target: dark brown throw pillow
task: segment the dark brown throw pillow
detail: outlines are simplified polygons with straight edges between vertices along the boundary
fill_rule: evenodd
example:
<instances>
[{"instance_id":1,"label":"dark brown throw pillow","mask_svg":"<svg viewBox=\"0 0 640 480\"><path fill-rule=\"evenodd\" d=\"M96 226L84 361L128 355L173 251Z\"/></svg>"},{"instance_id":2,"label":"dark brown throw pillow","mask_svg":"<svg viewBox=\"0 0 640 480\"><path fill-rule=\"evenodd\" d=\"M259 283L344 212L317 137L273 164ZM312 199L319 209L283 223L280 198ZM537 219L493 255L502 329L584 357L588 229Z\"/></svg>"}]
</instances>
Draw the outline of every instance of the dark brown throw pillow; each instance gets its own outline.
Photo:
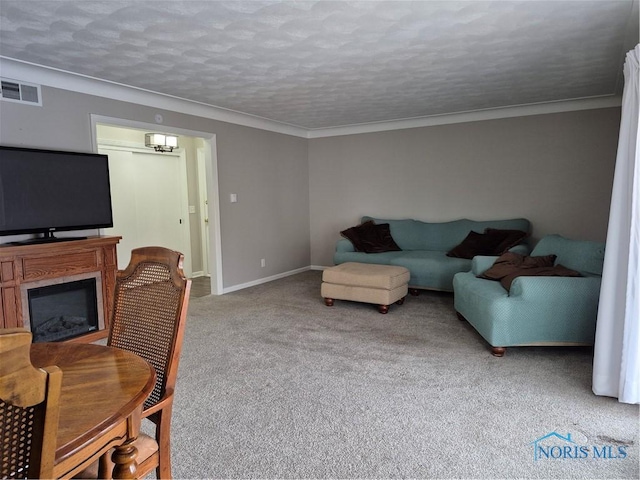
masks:
<instances>
[{"instance_id":1,"label":"dark brown throw pillow","mask_svg":"<svg viewBox=\"0 0 640 480\"><path fill-rule=\"evenodd\" d=\"M525 256L511 252L507 252L498 258L492 267L477 277L492 280L498 280L505 289L509 292L512 283L518 276L547 276L578 277L582 276L579 272L567 268L562 265L554 265L556 255L550 255L534 257L529 256Z\"/></svg>"},{"instance_id":2,"label":"dark brown throw pillow","mask_svg":"<svg viewBox=\"0 0 640 480\"><path fill-rule=\"evenodd\" d=\"M475 255L479 255L478 251L482 250L481 241L482 243L483 234L474 231L470 231L466 238L462 242L447 253L446 255L450 257L472 259Z\"/></svg>"},{"instance_id":3,"label":"dark brown throw pillow","mask_svg":"<svg viewBox=\"0 0 640 480\"><path fill-rule=\"evenodd\" d=\"M373 221L369 221L341 232L341 234L347 238L353 243L356 250L361 252L370 253L380 253L390 251L400 251L401 249L393 239L390 232L390 228L388 223L375 225Z\"/></svg>"},{"instance_id":4,"label":"dark brown throw pillow","mask_svg":"<svg viewBox=\"0 0 640 480\"><path fill-rule=\"evenodd\" d=\"M487 228L484 234L478 233L474 231L470 231L466 238L462 242L447 253L447 256L451 257L471 259L477 255L500 255L521 242L527 235L527 233L519 230L504 230Z\"/></svg>"},{"instance_id":5,"label":"dark brown throw pillow","mask_svg":"<svg viewBox=\"0 0 640 480\"><path fill-rule=\"evenodd\" d=\"M396 243L392 237L390 231L390 227L388 223L382 224L375 224L366 227L360 239L362 244L363 251L367 253L380 253L390 251L400 251L401 249Z\"/></svg>"},{"instance_id":6,"label":"dark brown throw pillow","mask_svg":"<svg viewBox=\"0 0 640 480\"><path fill-rule=\"evenodd\" d=\"M374 225L374 222L370 220L361 224L344 230L340 232L341 235L351 241L356 251L364 251L360 238L363 231L368 226Z\"/></svg>"},{"instance_id":7,"label":"dark brown throw pillow","mask_svg":"<svg viewBox=\"0 0 640 480\"><path fill-rule=\"evenodd\" d=\"M486 234L493 238L496 243L493 255L500 255L507 252L511 248L521 243L528 235L528 233L520 230L512 230L488 228L484 230Z\"/></svg>"}]
</instances>

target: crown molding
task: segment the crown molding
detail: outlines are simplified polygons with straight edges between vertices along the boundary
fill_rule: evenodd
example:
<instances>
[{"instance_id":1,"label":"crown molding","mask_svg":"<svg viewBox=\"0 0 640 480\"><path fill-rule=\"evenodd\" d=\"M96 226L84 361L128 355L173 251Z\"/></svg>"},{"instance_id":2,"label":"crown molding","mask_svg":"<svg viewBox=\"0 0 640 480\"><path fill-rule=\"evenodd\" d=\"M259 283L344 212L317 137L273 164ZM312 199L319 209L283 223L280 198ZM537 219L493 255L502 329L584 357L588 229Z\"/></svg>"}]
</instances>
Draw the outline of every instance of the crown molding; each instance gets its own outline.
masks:
<instances>
[{"instance_id":1,"label":"crown molding","mask_svg":"<svg viewBox=\"0 0 640 480\"><path fill-rule=\"evenodd\" d=\"M368 133L372 133L395 130L480 121L564 112L604 108L619 107L622 103L621 97L612 95L532 104L462 112L405 119L386 122L380 122L309 130L308 138L319 138Z\"/></svg>"},{"instance_id":2,"label":"crown molding","mask_svg":"<svg viewBox=\"0 0 640 480\"><path fill-rule=\"evenodd\" d=\"M117 83L53 68L20 61L6 57L0 56L0 76L4 78L24 81L75 92L128 102L175 112L207 118L234 124L300 137L307 138L308 133L307 129L292 125L256 116L150 91Z\"/></svg>"},{"instance_id":3,"label":"crown molding","mask_svg":"<svg viewBox=\"0 0 640 480\"><path fill-rule=\"evenodd\" d=\"M460 123L573 111L617 107L621 105L621 96L612 95L487 109L388 121L313 129L309 129L256 116L112 82L0 56L0 77L34 83L47 86L161 109L273 132L309 139L397 130Z\"/></svg>"}]
</instances>

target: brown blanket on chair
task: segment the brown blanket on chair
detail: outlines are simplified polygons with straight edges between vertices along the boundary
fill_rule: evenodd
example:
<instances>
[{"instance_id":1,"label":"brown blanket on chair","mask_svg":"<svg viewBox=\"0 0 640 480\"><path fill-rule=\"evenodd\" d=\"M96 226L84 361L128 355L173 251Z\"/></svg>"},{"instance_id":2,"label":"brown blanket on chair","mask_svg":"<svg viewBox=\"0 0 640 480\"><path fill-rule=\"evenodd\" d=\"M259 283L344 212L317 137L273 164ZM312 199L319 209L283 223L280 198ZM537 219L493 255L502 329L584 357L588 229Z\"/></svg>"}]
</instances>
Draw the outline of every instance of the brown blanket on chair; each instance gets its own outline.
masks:
<instances>
[{"instance_id":1,"label":"brown blanket on chair","mask_svg":"<svg viewBox=\"0 0 640 480\"><path fill-rule=\"evenodd\" d=\"M512 283L518 276L549 276L578 277L582 276L579 272L560 265L553 265L557 255L537 256L539 257L526 256L511 252L507 252L499 257L490 268L478 277L493 280L499 281L504 288L509 292Z\"/></svg>"}]
</instances>

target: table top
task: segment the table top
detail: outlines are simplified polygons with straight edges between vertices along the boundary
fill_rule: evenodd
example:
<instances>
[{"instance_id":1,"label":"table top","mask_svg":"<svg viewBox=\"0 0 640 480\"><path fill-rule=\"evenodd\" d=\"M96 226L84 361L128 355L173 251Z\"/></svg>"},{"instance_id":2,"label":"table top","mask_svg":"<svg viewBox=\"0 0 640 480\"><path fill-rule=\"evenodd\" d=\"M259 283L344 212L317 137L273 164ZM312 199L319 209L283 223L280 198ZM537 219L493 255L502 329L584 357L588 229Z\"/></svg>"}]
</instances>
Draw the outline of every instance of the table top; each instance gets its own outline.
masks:
<instances>
[{"instance_id":1,"label":"table top","mask_svg":"<svg viewBox=\"0 0 640 480\"><path fill-rule=\"evenodd\" d=\"M106 435L111 428L124 422L136 409L140 407L153 389L155 382L155 372L152 366L142 358L130 352L100 345L72 343L34 343L31 347L31 360L33 365L37 367L57 365L63 372L60 402L60 412L56 451L56 465L79 452L93 441Z\"/></svg>"}]
</instances>

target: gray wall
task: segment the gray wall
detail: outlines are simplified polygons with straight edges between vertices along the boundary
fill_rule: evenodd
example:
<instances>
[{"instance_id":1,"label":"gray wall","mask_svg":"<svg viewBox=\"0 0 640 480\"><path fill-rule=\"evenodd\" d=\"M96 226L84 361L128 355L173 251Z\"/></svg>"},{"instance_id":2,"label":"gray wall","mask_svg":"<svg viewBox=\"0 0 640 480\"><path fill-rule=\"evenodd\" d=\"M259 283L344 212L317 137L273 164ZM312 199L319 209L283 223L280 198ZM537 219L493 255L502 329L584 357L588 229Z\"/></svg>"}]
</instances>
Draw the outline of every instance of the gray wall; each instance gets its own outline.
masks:
<instances>
[{"instance_id":1,"label":"gray wall","mask_svg":"<svg viewBox=\"0 0 640 480\"><path fill-rule=\"evenodd\" d=\"M221 225L225 287L250 281L246 272L254 273L254 279L310 266L309 179L307 156L307 140L300 138L226 124L224 128L218 128L218 168L220 177ZM246 265L247 271L228 267L227 263ZM230 193L237 194L237 203L229 203ZM260 261L264 257L267 267L260 269Z\"/></svg>"},{"instance_id":2,"label":"gray wall","mask_svg":"<svg viewBox=\"0 0 640 480\"><path fill-rule=\"evenodd\" d=\"M42 86L43 108L2 101L0 117L0 144L7 145L91 152L91 133L90 115L93 114L155 124L154 115L160 112L164 117L164 126L215 133L217 141L223 268L223 280L225 288L308 266L310 257L309 234L309 181L307 155L307 140L164 110ZM229 193L238 193L238 203L229 204ZM266 258L266 268L260 268L260 258Z\"/></svg>"},{"instance_id":3,"label":"gray wall","mask_svg":"<svg viewBox=\"0 0 640 480\"><path fill-rule=\"evenodd\" d=\"M534 241L545 234L558 233L571 238L605 241L620 118L620 108L609 108L392 131L387 132L316 139L309 140L311 243L311 265L333 265L332 256L339 231L357 223L363 214L386 218L412 218L428 221L444 221L463 218L480 220L525 217L532 221Z\"/></svg>"},{"instance_id":4,"label":"gray wall","mask_svg":"<svg viewBox=\"0 0 640 480\"><path fill-rule=\"evenodd\" d=\"M0 117L0 144L91 151L90 113L154 124L155 113L163 114L165 126L215 133L217 141L224 288L228 288L311 265L331 266L334 247L340 230L357 223L362 215L442 221L460 218L492 219L524 216L532 221L534 240L548 233L601 241L605 239L621 109L615 108L513 118L309 140L133 104L43 86L43 108L2 101ZM238 203L229 203L229 194L237 193ZM266 259L266 268L259 267L261 258Z\"/></svg>"}]
</instances>

